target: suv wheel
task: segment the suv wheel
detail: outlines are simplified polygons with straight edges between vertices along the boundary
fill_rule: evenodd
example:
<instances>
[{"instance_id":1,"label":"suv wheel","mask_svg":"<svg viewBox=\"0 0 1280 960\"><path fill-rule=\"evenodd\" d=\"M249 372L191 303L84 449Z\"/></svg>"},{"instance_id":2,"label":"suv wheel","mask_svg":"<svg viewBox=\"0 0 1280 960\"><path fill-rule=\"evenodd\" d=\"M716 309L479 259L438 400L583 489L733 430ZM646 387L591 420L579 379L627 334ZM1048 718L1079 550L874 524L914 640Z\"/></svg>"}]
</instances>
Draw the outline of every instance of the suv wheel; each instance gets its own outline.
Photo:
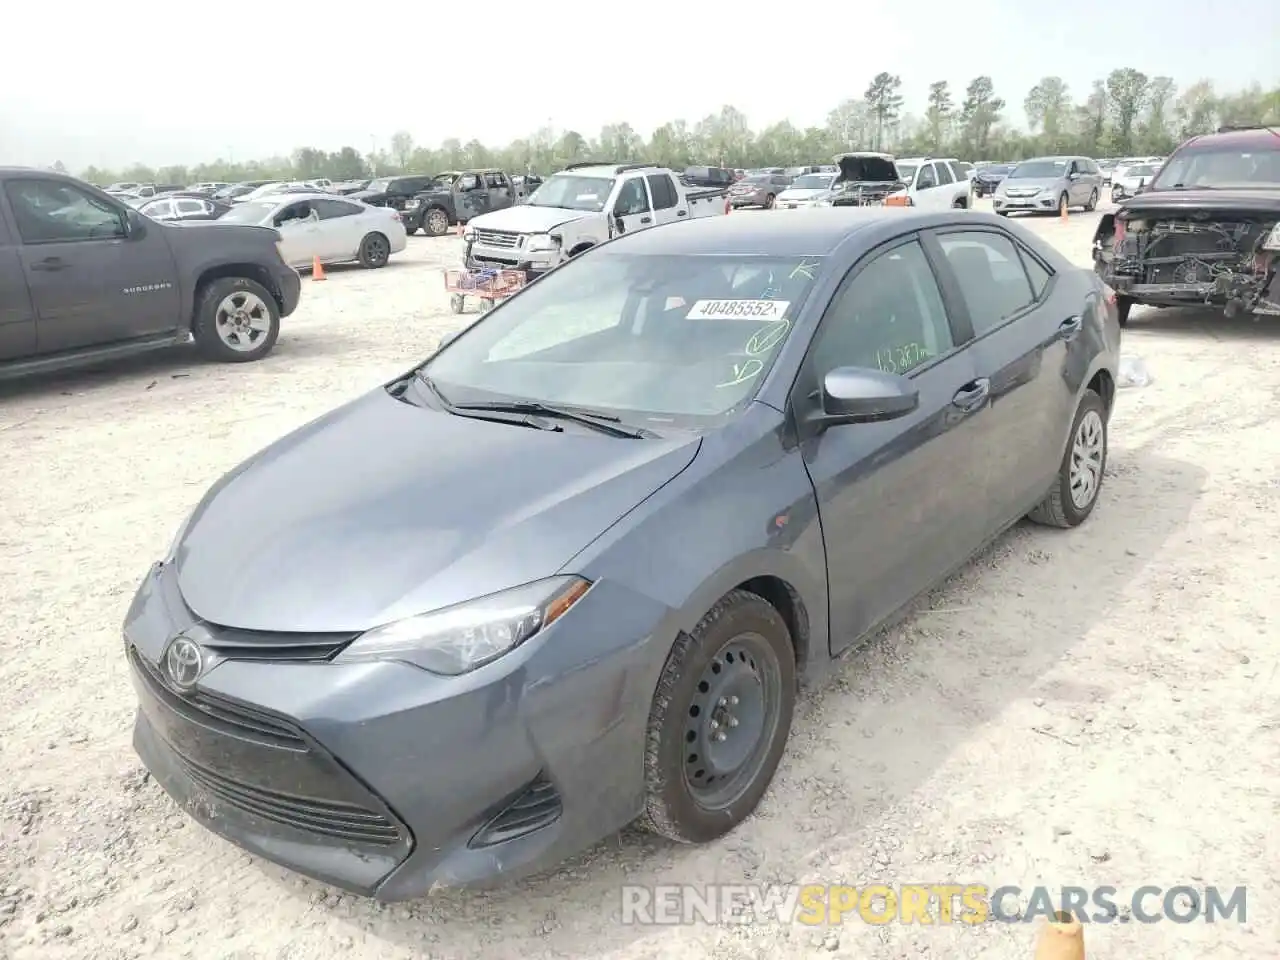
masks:
<instances>
[{"instance_id":1,"label":"suv wheel","mask_svg":"<svg viewBox=\"0 0 1280 960\"><path fill-rule=\"evenodd\" d=\"M445 236L449 229L449 217L445 210L437 207L429 209L424 216L423 223L427 235L435 237Z\"/></svg>"},{"instance_id":2,"label":"suv wheel","mask_svg":"<svg viewBox=\"0 0 1280 960\"><path fill-rule=\"evenodd\" d=\"M207 358L225 362L248 362L260 359L270 352L278 337L280 326L279 308L273 296L261 284L244 277L226 277L213 280L199 294L192 330L197 346Z\"/></svg>"},{"instance_id":3,"label":"suv wheel","mask_svg":"<svg viewBox=\"0 0 1280 960\"><path fill-rule=\"evenodd\" d=\"M644 827L679 843L706 843L727 833L753 812L773 778L789 735L796 697L795 652L789 631L778 611L759 596L736 589L723 597L689 634L682 634L669 654L652 701L644 758L646 789Z\"/></svg>"}]
</instances>

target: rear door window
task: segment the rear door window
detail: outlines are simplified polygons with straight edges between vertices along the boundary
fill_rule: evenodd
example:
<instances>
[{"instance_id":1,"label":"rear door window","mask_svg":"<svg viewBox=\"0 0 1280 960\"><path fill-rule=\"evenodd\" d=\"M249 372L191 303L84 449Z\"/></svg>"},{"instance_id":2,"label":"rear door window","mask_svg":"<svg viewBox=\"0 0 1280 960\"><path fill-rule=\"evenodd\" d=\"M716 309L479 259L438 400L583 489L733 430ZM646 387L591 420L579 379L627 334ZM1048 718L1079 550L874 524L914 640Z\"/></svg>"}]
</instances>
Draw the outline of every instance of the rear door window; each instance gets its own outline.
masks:
<instances>
[{"instance_id":1,"label":"rear door window","mask_svg":"<svg viewBox=\"0 0 1280 960\"><path fill-rule=\"evenodd\" d=\"M955 182L955 178L947 162L939 162L935 164L937 171L940 185L947 185Z\"/></svg>"},{"instance_id":2,"label":"rear door window","mask_svg":"<svg viewBox=\"0 0 1280 960\"><path fill-rule=\"evenodd\" d=\"M650 192L652 196L654 210L668 209L677 205L678 196L668 174L652 174L647 177Z\"/></svg>"}]
</instances>

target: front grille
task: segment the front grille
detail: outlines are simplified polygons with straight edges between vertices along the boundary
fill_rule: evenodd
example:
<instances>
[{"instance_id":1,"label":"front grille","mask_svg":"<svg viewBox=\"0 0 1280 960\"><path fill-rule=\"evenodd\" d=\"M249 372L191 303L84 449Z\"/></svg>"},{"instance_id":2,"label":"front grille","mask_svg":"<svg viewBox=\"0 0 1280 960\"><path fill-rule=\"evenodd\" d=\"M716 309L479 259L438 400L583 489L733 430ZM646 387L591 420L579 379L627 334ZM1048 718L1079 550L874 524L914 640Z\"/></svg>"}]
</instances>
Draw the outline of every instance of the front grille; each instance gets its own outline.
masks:
<instances>
[{"instance_id":1,"label":"front grille","mask_svg":"<svg viewBox=\"0 0 1280 960\"><path fill-rule=\"evenodd\" d=\"M504 231L479 230L475 231L475 242L491 247L507 249L513 249L519 245L521 234Z\"/></svg>"},{"instance_id":2,"label":"front grille","mask_svg":"<svg viewBox=\"0 0 1280 960\"><path fill-rule=\"evenodd\" d=\"M472 848L489 846L518 838L549 825L559 818L563 810L561 798L555 787L545 776L539 775L522 793L475 834L469 844Z\"/></svg>"},{"instance_id":3,"label":"front grille","mask_svg":"<svg viewBox=\"0 0 1280 960\"><path fill-rule=\"evenodd\" d=\"M210 795L247 813L306 832L374 846L393 846L401 840L400 832L392 822L377 812L352 804L296 797L268 790L232 779L200 765L175 751L175 755L189 778Z\"/></svg>"},{"instance_id":4,"label":"front grille","mask_svg":"<svg viewBox=\"0 0 1280 960\"><path fill-rule=\"evenodd\" d=\"M196 691L186 696L179 696L165 684L157 668L140 655L135 646L129 645L130 661L152 695L188 722L232 736L250 740L264 745L292 751L304 752L308 749L305 741L285 723L265 713L235 701L202 691Z\"/></svg>"},{"instance_id":5,"label":"front grille","mask_svg":"<svg viewBox=\"0 0 1280 960\"><path fill-rule=\"evenodd\" d=\"M291 634L271 633L230 628L206 622L202 624L208 635L199 637L202 645L226 659L261 661L328 661L359 635L357 633Z\"/></svg>"}]
</instances>

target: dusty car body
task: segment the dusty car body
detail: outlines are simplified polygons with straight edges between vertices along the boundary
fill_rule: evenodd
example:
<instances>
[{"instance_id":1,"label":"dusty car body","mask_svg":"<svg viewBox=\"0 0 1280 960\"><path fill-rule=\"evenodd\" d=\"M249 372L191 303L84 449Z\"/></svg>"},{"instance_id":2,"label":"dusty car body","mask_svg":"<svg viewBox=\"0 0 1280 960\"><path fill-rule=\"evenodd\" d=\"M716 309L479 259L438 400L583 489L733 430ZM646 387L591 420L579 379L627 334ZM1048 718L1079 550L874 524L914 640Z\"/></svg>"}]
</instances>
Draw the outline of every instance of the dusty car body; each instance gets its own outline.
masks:
<instances>
[{"instance_id":1,"label":"dusty car body","mask_svg":"<svg viewBox=\"0 0 1280 960\"><path fill-rule=\"evenodd\" d=\"M1243 314L1280 316L1280 146L1280 136L1265 128L1228 131L1196 138L1180 146L1141 193L1123 203L1117 212L1103 215L1093 239L1093 257L1098 275L1117 292L1120 321L1125 324L1133 304L1161 306L1211 305L1222 307L1228 317Z\"/></svg>"},{"instance_id":2,"label":"dusty car body","mask_svg":"<svg viewBox=\"0 0 1280 960\"><path fill-rule=\"evenodd\" d=\"M743 177L729 189L729 200L734 209L745 207L760 207L766 209L772 209L779 194L788 188L794 178L783 174L754 174Z\"/></svg>"}]
</instances>

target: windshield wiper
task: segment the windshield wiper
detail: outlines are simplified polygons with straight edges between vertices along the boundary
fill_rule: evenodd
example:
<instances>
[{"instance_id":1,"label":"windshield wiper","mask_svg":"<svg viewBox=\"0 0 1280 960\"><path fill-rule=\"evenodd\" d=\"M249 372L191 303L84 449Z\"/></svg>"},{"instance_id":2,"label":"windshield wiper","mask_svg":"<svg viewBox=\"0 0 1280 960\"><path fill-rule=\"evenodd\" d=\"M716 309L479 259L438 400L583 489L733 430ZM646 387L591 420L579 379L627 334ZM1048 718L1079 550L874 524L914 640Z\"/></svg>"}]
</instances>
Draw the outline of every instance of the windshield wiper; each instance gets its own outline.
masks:
<instances>
[{"instance_id":1,"label":"windshield wiper","mask_svg":"<svg viewBox=\"0 0 1280 960\"><path fill-rule=\"evenodd\" d=\"M622 425L620 418L610 415L587 412L532 400L514 400L510 401L475 402L455 404L456 408L463 411L487 411L529 414L568 420L614 436L635 439L656 438L657 434L647 430Z\"/></svg>"},{"instance_id":2,"label":"windshield wiper","mask_svg":"<svg viewBox=\"0 0 1280 960\"><path fill-rule=\"evenodd\" d=\"M483 406L461 405L453 403L441 392L432 379L419 369L413 373L414 379L424 387L444 411L452 415L529 427L535 429L562 432L564 428L529 415L517 416L500 416L504 413L519 414L531 414L537 412L532 410L513 410L488 408ZM486 416L485 413L495 413L499 416Z\"/></svg>"}]
</instances>

